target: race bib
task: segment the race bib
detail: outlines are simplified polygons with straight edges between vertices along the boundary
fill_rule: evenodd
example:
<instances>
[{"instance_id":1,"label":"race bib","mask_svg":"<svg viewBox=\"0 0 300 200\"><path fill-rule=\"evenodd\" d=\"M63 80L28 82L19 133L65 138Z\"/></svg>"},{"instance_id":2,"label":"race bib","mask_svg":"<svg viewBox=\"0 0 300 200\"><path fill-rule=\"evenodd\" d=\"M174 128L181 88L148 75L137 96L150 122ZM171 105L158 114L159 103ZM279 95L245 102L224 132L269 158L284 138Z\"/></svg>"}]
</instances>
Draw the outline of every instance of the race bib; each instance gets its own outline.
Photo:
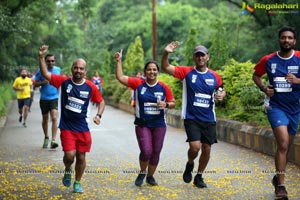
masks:
<instances>
[{"instance_id":1,"label":"race bib","mask_svg":"<svg viewBox=\"0 0 300 200\"><path fill-rule=\"evenodd\" d=\"M157 103L147 102L145 102L144 105L144 113L150 115L159 115L160 113L160 111L157 105Z\"/></svg>"},{"instance_id":2,"label":"race bib","mask_svg":"<svg viewBox=\"0 0 300 200\"><path fill-rule=\"evenodd\" d=\"M82 107L84 103L84 101L83 100L72 97L69 96L68 98L67 105L64 107L69 110L77 113L81 113L82 111Z\"/></svg>"},{"instance_id":3,"label":"race bib","mask_svg":"<svg viewBox=\"0 0 300 200\"><path fill-rule=\"evenodd\" d=\"M211 98L211 95L198 93L195 93L195 96L193 104L195 106L207 108L209 107Z\"/></svg>"},{"instance_id":4,"label":"race bib","mask_svg":"<svg viewBox=\"0 0 300 200\"><path fill-rule=\"evenodd\" d=\"M291 92L292 90L291 86L292 84L288 82L287 81L285 77L274 77L274 88L276 92Z\"/></svg>"}]
</instances>

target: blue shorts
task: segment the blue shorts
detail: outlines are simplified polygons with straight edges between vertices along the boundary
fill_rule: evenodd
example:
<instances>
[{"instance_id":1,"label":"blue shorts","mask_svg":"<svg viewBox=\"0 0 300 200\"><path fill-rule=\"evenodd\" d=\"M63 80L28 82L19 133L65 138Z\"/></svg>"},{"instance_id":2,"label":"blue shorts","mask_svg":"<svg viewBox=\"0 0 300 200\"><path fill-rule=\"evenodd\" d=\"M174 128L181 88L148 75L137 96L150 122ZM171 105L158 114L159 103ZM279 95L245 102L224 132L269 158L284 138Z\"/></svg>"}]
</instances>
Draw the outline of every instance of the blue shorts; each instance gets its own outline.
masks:
<instances>
[{"instance_id":1,"label":"blue shorts","mask_svg":"<svg viewBox=\"0 0 300 200\"><path fill-rule=\"evenodd\" d=\"M23 109L23 105L24 107L25 105L29 107L30 103L31 98L30 100L30 98L27 98L23 99L17 99L18 104L18 108L21 109Z\"/></svg>"},{"instance_id":2,"label":"blue shorts","mask_svg":"<svg viewBox=\"0 0 300 200\"><path fill-rule=\"evenodd\" d=\"M274 108L270 109L267 109L267 113L268 119L271 125L272 129L276 128L280 126L287 126L288 130L288 132L290 135L294 135L297 133L299 117L300 116L299 114L293 115L293 116L288 113L285 112L278 108Z\"/></svg>"}]
</instances>

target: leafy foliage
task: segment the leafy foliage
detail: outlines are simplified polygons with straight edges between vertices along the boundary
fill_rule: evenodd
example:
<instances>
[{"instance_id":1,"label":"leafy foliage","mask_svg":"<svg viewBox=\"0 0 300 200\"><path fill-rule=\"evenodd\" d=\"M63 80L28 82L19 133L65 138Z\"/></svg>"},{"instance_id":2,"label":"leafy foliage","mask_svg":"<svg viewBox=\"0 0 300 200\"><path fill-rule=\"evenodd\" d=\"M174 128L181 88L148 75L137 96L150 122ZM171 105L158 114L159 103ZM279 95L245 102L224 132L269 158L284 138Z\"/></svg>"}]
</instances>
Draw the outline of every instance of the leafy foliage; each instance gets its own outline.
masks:
<instances>
[{"instance_id":1,"label":"leafy foliage","mask_svg":"<svg viewBox=\"0 0 300 200\"><path fill-rule=\"evenodd\" d=\"M266 119L262 117L264 112L263 102L265 95L257 87L252 80L253 70L254 65L249 61L243 63L239 63L231 58L223 68L222 71L218 71L223 80L224 85L226 89L226 97L224 103L220 104L221 105L219 109L218 113L231 119L259 124L267 124Z\"/></svg>"},{"instance_id":2,"label":"leafy foliage","mask_svg":"<svg viewBox=\"0 0 300 200\"><path fill-rule=\"evenodd\" d=\"M220 31L216 32L212 38L212 45L209 50L214 53L210 57L210 62L209 66L216 70L220 69L226 62L229 58L230 47L233 46L228 41L226 36L228 35L227 31L221 20L217 19L214 23L215 30L216 29Z\"/></svg>"},{"instance_id":3,"label":"leafy foliage","mask_svg":"<svg viewBox=\"0 0 300 200\"><path fill-rule=\"evenodd\" d=\"M137 36L132 44L129 45L128 50L126 54L124 63L123 68L124 73L132 76L138 71L142 71L144 63L144 51L142 47L142 43L141 38L140 36ZM125 55L124 53L123 55Z\"/></svg>"},{"instance_id":4,"label":"leafy foliage","mask_svg":"<svg viewBox=\"0 0 300 200\"><path fill-rule=\"evenodd\" d=\"M0 101L0 116L6 115L8 110L8 106L7 106L12 99L16 97L15 92L12 87L13 82L1 82L0 85L0 92L1 96Z\"/></svg>"}]
</instances>

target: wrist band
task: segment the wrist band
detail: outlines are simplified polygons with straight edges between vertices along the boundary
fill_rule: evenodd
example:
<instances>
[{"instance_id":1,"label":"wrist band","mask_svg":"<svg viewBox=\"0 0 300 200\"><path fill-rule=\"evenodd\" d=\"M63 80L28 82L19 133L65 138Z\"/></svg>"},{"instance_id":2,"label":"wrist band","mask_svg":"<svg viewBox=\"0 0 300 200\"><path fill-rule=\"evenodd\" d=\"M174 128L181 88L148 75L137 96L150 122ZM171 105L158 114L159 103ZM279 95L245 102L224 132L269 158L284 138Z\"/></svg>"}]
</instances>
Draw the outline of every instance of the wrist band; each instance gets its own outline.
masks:
<instances>
[{"instance_id":1,"label":"wrist band","mask_svg":"<svg viewBox=\"0 0 300 200\"><path fill-rule=\"evenodd\" d=\"M166 108L169 108L169 105L166 101Z\"/></svg>"}]
</instances>

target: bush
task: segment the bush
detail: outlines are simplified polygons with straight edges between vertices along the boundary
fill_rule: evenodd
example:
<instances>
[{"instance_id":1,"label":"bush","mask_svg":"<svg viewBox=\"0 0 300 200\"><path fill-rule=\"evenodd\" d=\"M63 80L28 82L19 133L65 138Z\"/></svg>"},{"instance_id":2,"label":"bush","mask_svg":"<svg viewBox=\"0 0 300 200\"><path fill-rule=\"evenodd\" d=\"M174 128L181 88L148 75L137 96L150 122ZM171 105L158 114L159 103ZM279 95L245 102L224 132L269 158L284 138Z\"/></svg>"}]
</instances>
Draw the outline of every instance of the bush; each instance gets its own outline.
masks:
<instances>
[{"instance_id":1,"label":"bush","mask_svg":"<svg viewBox=\"0 0 300 200\"><path fill-rule=\"evenodd\" d=\"M221 116L230 119L236 120L253 124L264 125L268 124L267 118L264 114L264 108L263 106L265 95L264 93L260 91L253 81L252 79L254 64L249 61L243 63L239 63L232 59L227 62L222 71L218 71L223 80L224 85L227 94L224 101L219 108L216 108L217 116Z\"/></svg>"},{"instance_id":2,"label":"bush","mask_svg":"<svg viewBox=\"0 0 300 200\"><path fill-rule=\"evenodd\" d=\"M12 99L13 99L17 96L15 96L15 92L12 87L12 82L3 82L1 83L0 84L0 92L1 96L0 101L0 116L3 116L7 114L8 110L8 105Z\"/></svg>"}]
</instances>

